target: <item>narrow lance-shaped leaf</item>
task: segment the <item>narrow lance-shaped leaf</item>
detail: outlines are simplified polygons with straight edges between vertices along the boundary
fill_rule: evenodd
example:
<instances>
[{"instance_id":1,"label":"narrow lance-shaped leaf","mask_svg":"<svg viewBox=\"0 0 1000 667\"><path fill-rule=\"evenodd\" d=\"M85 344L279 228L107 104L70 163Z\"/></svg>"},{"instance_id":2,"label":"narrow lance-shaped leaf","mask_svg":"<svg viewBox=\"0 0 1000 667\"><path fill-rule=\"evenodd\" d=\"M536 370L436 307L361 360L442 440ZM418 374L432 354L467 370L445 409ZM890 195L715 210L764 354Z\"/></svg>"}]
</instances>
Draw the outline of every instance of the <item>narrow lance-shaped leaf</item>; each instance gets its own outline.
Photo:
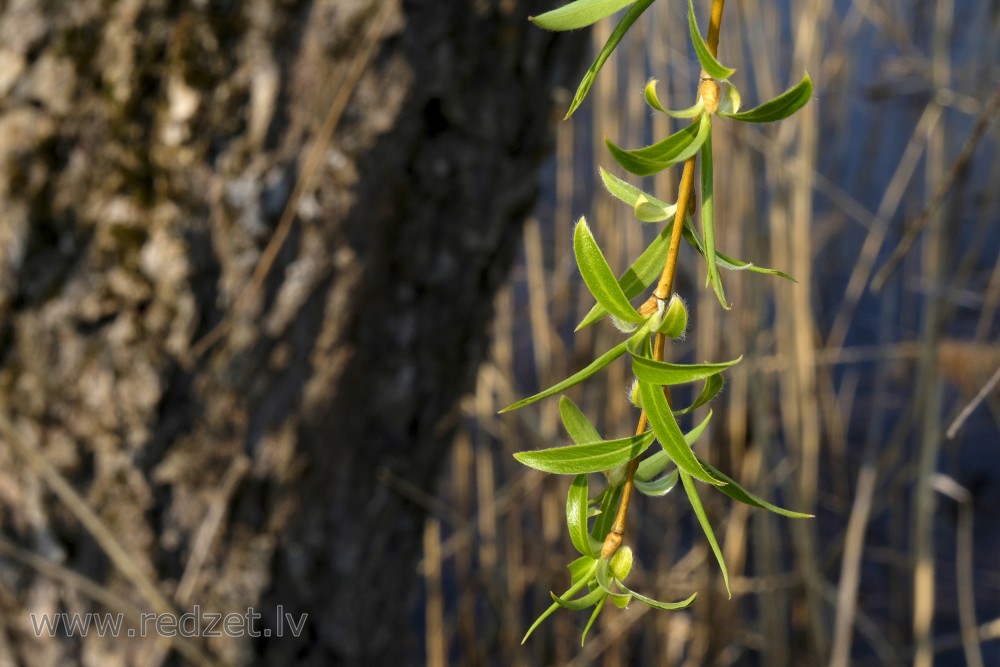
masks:
<instances>
[{"instance_id":1,"label":"narrow lance-shaped leaf","mask_svg":"<svg viewBox=\"0 0 1000 667\"><path fill-rule=\"evenodd\" d=\"M640 195L635 204L633 209L636 217L639 221L649 223L660 222L674 217L676 210L676 204L672 204L667 206L662 206L649 200L645 195Z\"/></svg>"},{"instance_id":2,"label":"narrow lance-shaped leaf","mask_svg":"<svg viewBox=\"0 0 1000 667\"><path fill-rule=\"evenodd\" d=\"M798 282L791 276L778 270L756 265L752 263L730 257L716 250L716 255L718 266L734 271L748 270L755 273L780 277L794 282ZM706 253L702 239L693 225L690 216L686 216L685 226L683 232L684 237L693 248L704 257Z\"/></svg>"},{"instance_id":3,"label":"narrow lance-shaped leaf","mask_svg":"<svg viewBox=\"0 0 1000 667\"><path fill-rule=\"evenodd\" d=\"M581 639L581 646L583 646L587 635L598 617L607 601L608 596L606 595L600 599L590 617L583 631Z\"/></svg>"},{"instance_id":4,"label":"narrow lance-shaped leaf","mask_svg":"<svg viewBox=\"0 0 1000 667\"><path fill-rule=\"evenodd\" d=\"M716 479L704 469L687 443L668 405L661 386L640 381L639 388L643 406L658 441L679 469L705 482L716 485L724 484L724 482Z\"/></svg>"},{"instance_id":5,"label":"narrow lance-shaped leaf","mask_svg":"<svg viewBox=\"0 0 1000 667\"><path fill-rule=\"evenodd\" d=\"M754 273L776 276L793 282L797 282L795 278L781 271L730 257L716 250L716 254L718 265L722 268L733 271L742 271L747 270Z\"/></svg>"},{"instance_id":6,"label":"narrow lance-shaped leaf","mask_svg":"<svg viewBox=\"0 0 1000 667\"><path fill-rule=\"evenodd\" d=\"M812 518L814 515L788 510L774 505L752 494L729 477L703 460L699 459L705 468L711 471L713 475L727 482L725 486L719 487L720 491L737 501L748 505L773 512L791 518Z\"/></svg>"},{"instance_id":7,"label":"narrow lance-shaped leaf","mask_svg":"<svg viewBox=\"0 0 1000 667\"><path fill-rule=\"evenodd\" d=\"M650 202L660 207L665 207L676 206L663 201L623 180L615 176L599 166L599 173L605 186L613 196L632 207L635 207L641 196Z\"/></svg>"},{"instance_id":8,"label":"narrow lance-shaped leaf","mask_svg":"<svg viewBox=\"0 0 1000 667\"><path fill-rule=\"evenodd\" d=\"M634 480L634 484L636 489L645 495L653 497L661 497L667 494L676 486L678 479L678 470L674 470L660 478L648 481Z\"/></svg>"},{"instance_id":9,"label":"narrow lance-shaped leaf","mask_svg":"<svg viewBox=\"0 0 1000 667\"><path fill-rule=\"evenodd\" d=\"M730 309L725 294L718 266L715 244L714 217L714 182L712 147L711 136L708 136L702 148L701 174L702 190L702 199L701 216L704 238L704 254L708 267L708 279L714 289L720 303L724 309Z\"/></svg>"},{"instance_id":10,"label":"narrow lance-shaped leaf","mask_svg":"<svg viewBox=\"0 0 1000 667\"><path fill-rule=\"evenodd\" d=\"M568 434L576 444L585 444L600 441L601 437L596 429L586 416L570 398L564 395L560 397L559 410L563 424Z\"/></svg>"},{"instance_id":11,"label":"narrow lance-shaped leaf","mask_svg":"<svg viewBox=\"0 0 1000 667\"><path fill-rule=\"evenodd\" d=\"M608 599L620 609L625 609L633 598L632 594L608 594Z\"/></svg>"},{"instance_id":12,"label":"narrow lance-shaped leaf","mask_svg":"<svg viewBox=\"0 0 1000 667\"><path fill-rule=\"evenodd\" d=\"M642 222L659 222L673 218L676 210L676 204L669 204L649 194L614 176L602 168L599 168L600 175L606 187L613 196L632 207L638 219Z\"/></svg>"},{"instance_id":13,"label":"narrow lance-shaped leaf","mask_svg":"<svg viewBox=\"0 0 1000 667\"><path fill-rule=\"evenodd\" d=\"M672 460L667 452L662 450L655 453L640 463L636 472L635 479L642 481L648 481L661 472L670 464ZM688 447L692 447L704 431L708 424L712 416L711 410L706 417L700 424L684 435L684 440Z\"/></svg>"},{"instance_id":14,"label":"narrow lance-shaped leaf","mask_svg":"<svg viewBox=\"0 0 1000 667\"><path fill-rule=\"evenodd\" d=\"M576 584L583 579L589 579L592 575L596 566L596 558L585 556L581 556L570 563L567 567L571 575L571 585Z\"/></svg>"},{"instance_id":15,"label":"narrow lance-shaped leaf","mask_svg":"<svg viewBox=\"0 0 1000 667\"><path fill-rule=\"evenodd\" d=\"M688 0L688 16L689 30L698 60L705 72L714 79L722 81L731 77L735 70L721 65L712 53L702 36L698 27L692 0Z\"/></svg>"},{"instance_id":16,"label":"narrow lance-shaped leaf","mask_svg":"<svg viewBox=\"0 0 1000 667\"><path fill-rule=\"evenodd\" d=\"M728 572L722 552L716 539L715 535L702 504L693 480L690 475L681 470L680 475L684 487L696 516L710 545L722 572L727 590L731 598Z\"/></svg>"},{"instance_id":17,"label":"narrow lance-shaped leaf","mask_svg":"<svg viewBox=\"0 0 1000 667\"><path fill-rule=\"evenodd\" d=\"M652 175L688 159L696 154L708 137L711 128L708 114L703 114L699 121L673 134L661 141L645 148L629 150L622 149L607 139L606 143L614 159L624 168L632 173L642 176Z\"/></svg>"},{"instance_id":18,"label":"narrow lance-shaped leaf","mask_svg":"<svg viewBox=\"0 0 1000 667\"><path fill-rule=\"evenodd\" d=\"M519 401L501 410L501 414L520 408L561 392L585 380L595 374L626 352L629 341L641 338L648 334L648 328L644 325L629 339L621 343L605 353L586 367L566 379L539 393Z\"/></svg>"},{"instance_id":19,"label":"narrow lance-shaped leaf","mask_svg":"<svg viewBox=\"0 0 1000 667\"><path fill-rule=\"evenodd\" d=\"M582 276L588 288L598 302L611 314L627 322L639 323L646 320L632 306L623 292L590 230L585 219L581 218L577 224L574 234L574 254Z\"/></svg>"},{"instance_id":20,"label":"narrow lance-shaped leaf","mask_svg":"<svg viewBox=\"0 0 1000 667\"><path fill-rule=\"evenodd\" d=\"M688 414L698 408L707 403L719 393L724 386L724 382L721 374L713 374L706 378L701 392L692 404L683 409L674 411L674 415L681 415Z\"/></svg>"},{"instance_id":21,"label":"narrow lance-shaped leaf","mask_svg":"<svg viewBox=\"0 0 1000 667\"><path fill-rule=\"evenodd\" d=\"M541 28L553 31L563 31L576 29L588 26L610 15L635 2L635 0L576 0L558 8L542 14L536 17L530 17L531 21Z\"/></svg>"},{"instance_id":22,"label":"narrow lance-shaped leaf","mask_svg":"<svg viewBox=\"0 0 1000 667\"><path fill-rule=\"evenodd\" d=\"M719 115L735 120L754 123L767 123L782 120L790 116L807 104L812 95L813 89L811 78L807 72L800 83L786 91L777 97L753 109L737 113L720 113Z\"/></svg>"},{"instance_id":23,"label":"narrow lance-shaped leaf","mask_svg":"<svg viewBox=\"0 0 1000 667\"><path fill-rule=\"evenodd\" d=\"M599 588L596 588L580 598L570 599L566 599L558 596L550 592L550 594L555 603L564 608L572 610L583 610L595 605L603 598L607 596L606 592Z\"/></svg>"},{"instance_id":24,"label":"narrow lance-shaped leaf","mask_svg":"<svg viewBox=\"0 0 1000 667\"><path fill-rule=\"evenodd\" d=\"M609 594L614 593L613 586L614 580L610 567L610 558L602 557L598 562L597 568L595 572L595 578L600 588L605 592Z\"/></svg>"},{"instance_id":25,"label":"narrow lance-shaped leaf","mask_svg":"<svg viewBox=\"0 0 1000 667\"><path fill-rule=\"evenodd\" d=\"M657 94L656 89L657 79L651 79L647 84L644 90L644 96L648 105L655 110L659 111L675 118L681 119L696 118L704 109L704 102L700 99L692 106L686 109L678 111L671 110L665 107L660 101Z\"/></svg>"},{"instance_id":26,"label":"narrow lance-shaped leaf","mask_svg":"<svg viewBox=\"0 0 1000 667\"><path fill-rule=\"evenodd\" d=\"M621 19L604 45L593 63L585 74L579 85L569 109L565 117L567 119L579 108L592 86L597 75L629 29L635 22L651 5L654 0L638 0Z\"/></svg>"},{"instance_id":27,"label":"narrow lance-shaped leaf","mask_svg":"<svg viewBox=\"0 0 1000 667\"><path fill-rule=\"evenodd\" d=\"M618 280L620 286L627 297L631 299L647 289L656 281L661 272L669 246L672 224L668 224L632 265ZM607 315L607 310L597 303L575 328L578 331L599 321Z\"/></svg>"},{"instance_id":28,"label":"narrow lance-shaped leaf","mask_svg":"<svg viewBox=\"0 0 1000 667\"><path fill-rule=\"evenodd\" d=\"M586 444L514 453L514 457L523 464L544 472L564 474L596 473L622 465L643 453L650 445L654 439L652 431L643 434L619 439Z\"/></svg>"},{"instance_id":29,"label":"narrow lance-shaped leaf","mask_svg":"<svg viewBox=\"0 0 1000 667\"><path fill-rule=\"evenodd\" d=\"M620 584L623 589L637 600L649 606L663 610L676 610L688 607L697 599L697 593L692 594L689 598L678 602L661 602L638 593L624 585Z\"/></svg>"},{"instance_id":30,"label":"narrow lance-shaped leaf","mask_svg":"<svg viewBox=\"0 0 1000 667\"><path fill-rule=\"evenodd\" d=\"M710 364L675 364L658 361L639 356L633 356L633 372L642 381L662 385L673 385L697 381L723 371L738 363L742 360L742 356L730 361Z\"/></svg>"},{"instance_id":31,"label":"narrow lance-shaped leaf","mask_svg":"<svg viewBox=\"0 0 1000 667\"><path fill-rule=\"evenodd\" d=\"M560 597L564 599L569 599L589 583L596 571L599 561L595 559L588 572L577 581L566 591ZM529 628L522 640L521 644L523 645L534 631L544 620L558 609L560 605L555 602L539 616Z\"/></svg>"},{"instance_id":32,"label":"narrow lance-shaped leaf","mask_svg":"<svg viewBox=\"0 0 1000 667\"><path fill-rule=\"evenodd\" d=\"M588 497L588 482L586 473L575 476L568 492L566 508L567 524L572 543L579 553L584 556L595 556L596 552L588 531L587 521Z\"/></svg>"}]
</instances>

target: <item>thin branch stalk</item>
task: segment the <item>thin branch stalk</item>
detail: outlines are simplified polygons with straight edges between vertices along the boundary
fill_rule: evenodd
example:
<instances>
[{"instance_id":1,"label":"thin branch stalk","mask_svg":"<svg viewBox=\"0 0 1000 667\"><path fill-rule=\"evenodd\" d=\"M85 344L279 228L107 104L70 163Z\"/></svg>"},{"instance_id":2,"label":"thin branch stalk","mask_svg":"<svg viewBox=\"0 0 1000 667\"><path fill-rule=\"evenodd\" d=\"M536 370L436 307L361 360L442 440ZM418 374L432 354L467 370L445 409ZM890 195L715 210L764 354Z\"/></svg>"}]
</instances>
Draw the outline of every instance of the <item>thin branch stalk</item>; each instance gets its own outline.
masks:
<instances>
[{"instance_id":1,"label":"thin branch stalk","mask_svg":"<svg viewBox=\"0 0 1000 667\"><path fill-rule=\"evenodd\" d=\"M658 301L667 302L672 294L682 233L689 207L693 204L694 182L697 154L685 162L679 187L677 202L670 242L664 268L653 295ZM601 556L607 558L614 554L622 544L627 514L634 486L634 479L639 463L638 457L629 462L626 472L626 476L616 517L602 547ZM713 0L707 42L709 48L713 56L717 56L722 16L725 0ZM657 333L654 340L653 359L660 361L664 359L665 335ZM640 435L647 429L647 418L645 410L641 410L635 434Z\"/></svg>"}]
</instances>

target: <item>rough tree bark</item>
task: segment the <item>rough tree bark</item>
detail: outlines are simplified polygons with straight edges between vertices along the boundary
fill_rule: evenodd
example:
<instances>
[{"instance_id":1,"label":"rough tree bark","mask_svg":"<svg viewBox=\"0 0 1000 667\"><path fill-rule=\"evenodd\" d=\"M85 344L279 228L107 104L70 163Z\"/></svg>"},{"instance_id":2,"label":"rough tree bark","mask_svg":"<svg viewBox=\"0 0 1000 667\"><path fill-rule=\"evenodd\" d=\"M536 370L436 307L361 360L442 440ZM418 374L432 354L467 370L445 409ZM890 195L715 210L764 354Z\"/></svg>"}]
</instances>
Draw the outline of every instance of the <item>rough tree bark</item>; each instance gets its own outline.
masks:
<instances>
[{"instance_id":1,"label":"rough tree bark","mask_svg":"<svg viewBox=\"0 0 1000 667\"><path fill-rule=\"evenodd\" d=\"M63 498L52 493L52 473L67 480L122 546L129 560L180 611L242 612L252 606L263 615L259 629L276 630L275 610L309 615L303 636L209 639L190 642L220 664L415 664L412 609L423 512L384 481L399 478L429 491L451 439L456 398L469 388L484 349L492 298L510 263L518 227L535 194L535 169L548 147L551 87L569 78L559 63L578 60L579 39L551 40L524 20L543 3L526 0L404 0L379 13L385 0L119 0L11 0L0 5L0 417L13 428L0 435L0 660L16 664L159 664L164 644L97 637L36 639L28 614L155 608ZM385 26L309 187L295 204L296 221L260 291L241 298L301 174L308 153L346 76L382 17ZM75 572L101 584L97 593L71 578Z\"/></svg>"}]
</instances>

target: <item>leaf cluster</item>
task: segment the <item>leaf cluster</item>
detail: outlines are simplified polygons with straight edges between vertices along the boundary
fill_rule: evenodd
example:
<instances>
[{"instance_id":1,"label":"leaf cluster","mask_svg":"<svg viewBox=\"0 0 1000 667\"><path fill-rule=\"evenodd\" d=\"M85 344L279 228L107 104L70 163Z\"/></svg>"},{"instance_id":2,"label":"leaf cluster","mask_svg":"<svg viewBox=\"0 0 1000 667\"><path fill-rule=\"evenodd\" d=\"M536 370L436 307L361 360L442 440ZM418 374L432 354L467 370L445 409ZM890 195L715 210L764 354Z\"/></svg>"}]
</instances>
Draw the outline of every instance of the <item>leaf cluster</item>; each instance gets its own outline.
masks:
<instances>
[{"instance_id":1,"label":"leaf cluster","mask_svg":"<svg viewBox=\"0 0 1000 667\"><path fill-rule=\"evenodd\" d=\"M573 252L581 276L596 303L577 326L577 331L609 316L626 337L575 374L500 411L507 412L563 392L595 375L619 358L628 356L635 382L629 397L647 417L637 435L604 438L574 402L564 395L559 402L560 417L571 442L560 446L514 454L525 465L549 473L574 475L567 497L567 528L580 557L569 565L571 584L533 624L524 639L558 608L593 610L583 634L584 638L608 600L620 608L635 600L660 609L679 609L692 604L696 596L668 604L639 594L624 584L632 566L632 551L624 546L610 553L603 547L627 483L646 496L663 497L680 483L720 567L728 590L728 574L722 553L699 496L697 482L703 483L742 503L794 518L809 516L778 507L754 495L696 454L694 447L713 413L685 434L677 419L709 403L724 387L723 373L742 359L713 363L680 364L664 362L652 343L656 337L681 338L688 328L688 311L680 296L652 297L638 310L631 301L649 290L661 274L670 249L674 224L684 225L678 233L706 260L707 278L723 308L729 309L719 269L744 270L791 279L785 273L731 257L718 251L714 218L713 127L717 118L752 123L767 123L787 118L807 103L813 92L809 75L774 99L740 112L741 96L730 80L737 70L720 64L698 29L693 0L688 0L687 22L694 51L703 70L698 99L688 108L673 111L658 97L655 80L650 80L643 93L652 110L690 123L662 140L638 149L624 149L606 139L611 157L625 170L640 177L650 175L700 156L701 230L696 229L688 209L679 216L676 204L665 202L600 168L600 175L609 193L632 208L636 219L644 223L666 223L664 228L626 271L616 277L585 218L581 218L574 229ZM653 0L576 0L530 20L548 30L580 29L628 7L582 80L567 114L569 118L584 100L600 70L636 20L649 8ZM677 409L669 403L670 386L699 382L702 389L691 404ZM602 490L591 498L588 475L602 474L606 481Z\"/></svg>"}]
</instances>

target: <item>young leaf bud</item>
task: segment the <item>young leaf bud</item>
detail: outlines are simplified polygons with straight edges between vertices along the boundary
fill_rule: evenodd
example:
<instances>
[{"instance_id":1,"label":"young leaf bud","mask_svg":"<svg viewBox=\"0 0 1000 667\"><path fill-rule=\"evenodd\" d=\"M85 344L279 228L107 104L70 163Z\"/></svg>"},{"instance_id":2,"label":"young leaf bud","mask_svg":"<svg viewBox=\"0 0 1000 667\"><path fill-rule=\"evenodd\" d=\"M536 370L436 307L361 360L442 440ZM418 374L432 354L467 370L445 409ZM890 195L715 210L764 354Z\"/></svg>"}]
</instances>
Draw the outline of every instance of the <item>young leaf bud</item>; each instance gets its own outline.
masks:
<instances>
[{"instance_id":1,"label":"young leaf bud","mask_svg":"<svg viewBox=\"0 0 1000 667\"><path fill-rule=\"evenodd\" d=\"M637 408L642 409L642 403L639 391L639 382L637 378L635 378L632 383L628 392L629 401Z\"/></svg>"},{"instance_id":2,"label":"young leaf bud","mask_svg":"<svg viewBox=\"0 0 1000 667\"><path fill-rule=\"evenodd\" d=\"M656 329L657 332L676 339L684 336L687 327L688 319L688 313L687 308L683 300L678 295L674 294L665 310L662 320Z\"/></svg>"},{"instance_id":3,"label":"young leaf bud","mask_svg":"<svg viewBox=\"0 0 1000 667\"><path fill-rule=\"evenodd\" d=\"M699 88L699 95L704 104L705 111L709 114L715 114L719 107L721 92L721 88L717 82L710 78L702 79Z\"/></svg>"},{"instance_id":4,"label":"young leaf bud","mask_svg":"<svg viewBox=\"0 0 1000 667\"><path fill-rule=\"evenodd\" d=\"M610 565L611 572L618 581L624 582L632 569L633 561L633 554L630 547L625 546L618 549L611 558Z\"/></svg>"}]
</instances>

